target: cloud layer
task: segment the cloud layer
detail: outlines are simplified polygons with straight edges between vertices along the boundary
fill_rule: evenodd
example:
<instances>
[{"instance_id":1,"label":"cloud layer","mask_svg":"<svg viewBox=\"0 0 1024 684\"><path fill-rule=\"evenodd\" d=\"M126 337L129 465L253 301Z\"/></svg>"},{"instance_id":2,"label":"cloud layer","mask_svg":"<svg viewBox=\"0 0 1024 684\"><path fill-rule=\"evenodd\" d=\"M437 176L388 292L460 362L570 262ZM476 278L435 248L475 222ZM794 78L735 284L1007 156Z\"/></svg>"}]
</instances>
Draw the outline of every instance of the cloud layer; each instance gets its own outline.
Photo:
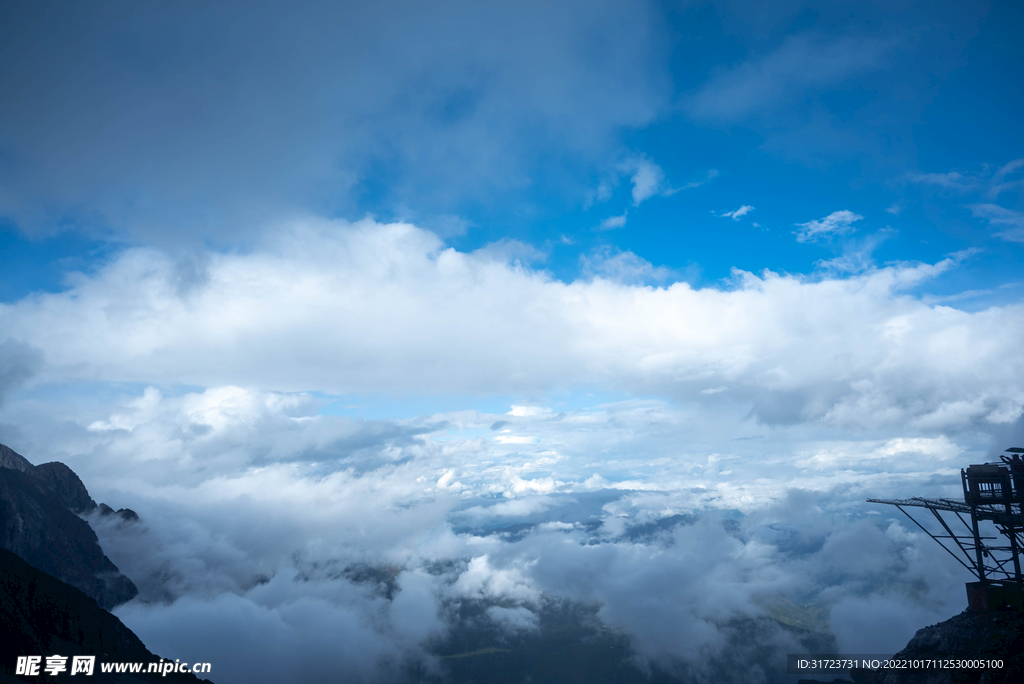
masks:
<instances>
[{"instance_id":1,"label":"cloud layer","mask_svg":"<svg viewBox=\"0 0 1024 684\"><path fill-rule=\"evenodd\" d=\"M596 254L586 267L598 276L565 284L509 258L500 250L468 254L446 247L432 234L407 224L296 222L255 252L209 254L198 272L154 250L127 250L94 275L78 275L69 291L37 295L0 308L0 325L46 355L39 381L93 380L214 386L230 384L291 391L519 394L525 396L578 387L694 398L715 387L768 423L808 421L869 428L905 424L942 428L1014 420L1022 402L1022 362L1016 342L1022 330L1022 309L1015 304L972 313L924 303L909 292L957 265L953 258L934 264L897 264L845 276L800 277L736 272L730 285L696 290L683 281L656 288L616 280L658 270L629 253ZM820 224L848 225L853 219L838 211Z\"/></svg>"},{"instance_id":2,"label":"cloud layer","mask_svg":"<svg viewBox=\"0 0 1024 684\"><path fill-rule=\"evenodd\" d=\"M560 602L597 607L596 617L631 644L642 670L645 662L685 673L691 682L723 681L715 662L732 661L728 681L780 681L774 674L757 674L757 659L737 656L735 637L746 633L747 644L782 654L800 649L793 634L772 623L751 637L744 621L764 619L780 601L811 607L845 652L886 652L898 649L919 625L960 609L962 578L931 541L862 501L867 495L947 495L956 489L963 449L944 437L848 441L815 436L798 426L765 429L752 420L655 401L622 402L567 412L540 406L517 406L505 413L462 411L403 420L365 421L318 415L315 397L221 387L166 398L152 388L87 425L45 418L22 406L22 425L66 458L100 499L137 510L143 522L135 526L112 518L92 519L107 553L140 586L141 597L116 612L151 648L167 657L214 662L221 681L307 681L344 670L352 681L401 681L410 664L444 673L437 646L465 629L491 629L509 639L538 630L544 612ZM469 605L483 606L479 624L461 617Z\"/></svg>"}]
</instances>

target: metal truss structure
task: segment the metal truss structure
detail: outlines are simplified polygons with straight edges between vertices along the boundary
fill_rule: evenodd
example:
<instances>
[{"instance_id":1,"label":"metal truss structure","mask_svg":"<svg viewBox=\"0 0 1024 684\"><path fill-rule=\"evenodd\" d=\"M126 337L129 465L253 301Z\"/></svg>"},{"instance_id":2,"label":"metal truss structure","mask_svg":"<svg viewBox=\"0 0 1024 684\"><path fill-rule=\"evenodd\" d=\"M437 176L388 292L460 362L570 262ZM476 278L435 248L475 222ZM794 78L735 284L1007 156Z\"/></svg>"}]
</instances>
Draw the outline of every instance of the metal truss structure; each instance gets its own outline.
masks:
<instances>
[{"instance_id":1,"label":"metal truss structure","mask_svg":"<svg viewBox=\"0 0 1024 684\"><path fill-rule=\"evenodd\" d=\"M913 498L905 499L868 499L869 502L895 506L967 569L975 575L980 583L1021 587L1023 583L1020 555L1024 545L1024 462L1020 457L1024 449L1007 449L1011 456L1002 458L1003 464L972 465L961 471L965 500ZM940 533L932 532L910 513L911 508L925 509L932 515L941 529ZM998 532L998 536L982 535L992 529Z\"/></svg>"}]
</instances>

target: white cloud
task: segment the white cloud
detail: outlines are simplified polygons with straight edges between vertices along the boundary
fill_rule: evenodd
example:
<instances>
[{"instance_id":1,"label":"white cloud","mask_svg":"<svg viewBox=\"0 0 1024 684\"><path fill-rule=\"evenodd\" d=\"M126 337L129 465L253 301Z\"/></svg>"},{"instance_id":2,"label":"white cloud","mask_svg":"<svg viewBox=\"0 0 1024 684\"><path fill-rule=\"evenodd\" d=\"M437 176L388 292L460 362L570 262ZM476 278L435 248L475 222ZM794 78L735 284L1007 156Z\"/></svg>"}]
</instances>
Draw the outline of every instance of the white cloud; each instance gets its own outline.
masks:
<instances>
[{"instance_id":1,"label":"white cloud","mask_svg":"<svg viewBox=\"0 0 1024 684\"><path fill-rule=\"evenodd\" d=\"M525 265L445 248L433 235L406 224L363 223L301 223L282 231L278 241L251 253L209 254L206 281L179 295L172 260L153 250L128 250L93 275L80 275L66 293L36 294L16 303L0 305L0 326L46 356L32 382L104 381L172 385L260 387L287 391L528 394L581 385L608 390L690 397L709 387L729 386L731 395L750 402L765 420L831 421L872 426L919 419L966 395L978 397L987 414L1019 401L1024 361L1014 340L1022 331L1022 313L1015 305L972 313L926 303L903 293L957 265L954 258L934 264L900 264L814 278L737 272L730 287L696 289L629 252L593 254L583 264L589 278L565 284ZM859 216L838 212L804 226L809 236L843 231Z\"/></svg>"},{"instance_id":2,"label":"white cloud","mask_svg":"<svg viewBox=\"0 0 1024 684\"><path fill-rule=\"evenodd\" d=\"M597 229L601 231L613 230L622 227L626 225L628 212L624 212L623 214L609 217L601 221Z\"/></svg>"},{"instance_id":3,"label":"white cloud","mask_svg":"<svg viewBox=\"0 0 1024 684\"><path fill-rule=\"evenodd\" d=\"M739 220L743 216L749 213L755 209L753 206L747 205L743 205L737 209L730 212L725 212L719 215L722 217L732 218L734 220Z\"/></svg>"},{"instance_id":4,"label":"white cloud","mask_svg":"<svg viewBox=\"0 0 1024 684\"><path fill-rule=\"evenodd\" d=\"M632 195L633 205L637 206L647 199L659 194L671 194L672 191L667 189L665 185L665 174L661 167L649 159L643 156L639 156L628 160L619 165L619 171L629 175L632 188Z\"/></svg>"},{"instance_id":5,"label":"white cloud","mask_svg":"<svg viewBox=\"0 0 1024 684\"><path fill-rule=\"evenodd\" d=\"M502 435L499 435L494 438L500 444L530 444L535 443L536 438L532 436Z\"/></svg>"},{"instance_id":6,"label":"white cloud","mask_svg":"<svg viewBox=\"0 0 1024 684\"><path fill-rule=\"evenodd\" d=\"M550 413L550 409L536 406L513 405L508 413L508 415L519 417L527 417L544 415L546 413Z\"/></svg>"},{"instance_id":7,"label":"white cloud","mask_svg":"<svg viewBox=\"0 0 1024 684\"><path fill-rule=\"evenodd\" d=\"M664 182L664 173L659 166L645 159L640 159L635 162L634 170L631 177L633 202L635 206L658 193Z\"/></svg>"},{"instance_id":8,"label":"white cloud","mask_svg":"<svg viewBox=\"0 0 1024 684\"><path fill-rule=\"evenodd\" d=\"M657 267L630 251L621 252L610 248L604 248L596 251L589 255L581 255L581 271L586 276L603 278L622 283L633 283L664 282L672 275L671 270L665 267Z\"/></svg>"},{"instance_id":9,"label":"white cloud","mask_svg":"<svg viewBox=\"0 0 1024 684\"><path fill-rule=\"evenodd\" d=\"M843 234L854 231L852 224L863 219L864 217L847 210L841 210L832 213L822 219L800 224L796 224L803 229L796 232L798 242L806 242Z\"/></svg>"},{"instance_id":10,"label":"white cloud","mask_svg":"<svg viewBox=\"0 0 1024 684\"><path fill-rule=\"evenodd\" d=\"M495 622L500 624L507 629L513 631L536 631L538 628L538 616L527 608L520 606L512 608L508 608L499 606L491 606L486 612L488 616Z\"/></svg>"},{"instance_id":11,"label":"white cloud","mask_svg":"<svg viewBox=\"0 0 1024 684\"><path fill-rule=\"evenodd\" d=\"M904 208L901 204L894 204L885 209L885 211L895 216L897 216L901 213Z\"/></svg>"},{"instance_id":12,"label":"white cloud","mask_svg":"<svg viewBox=\"0 0 1024 684\"><path fill-rule=\"evenodd\" d=\"M472 255L504 262L518 262L527 263L546 261L547 255L531 245L513 239L503 238L475 250Z\"/></svg>"},{"instance_id":13,"label":"white cloud","mask_svg":"<svg viewBox=\"0 0 1024 684\"><path fill-rule=\"evenodd\" d=\"M660 166L644 156L636 156L616 165L617 174L602 181L595 190L588 194L584 207L588 208L597 202L607 201L612 195L612 186L620 183L623 175L627 176L632 187L631 194L633 206L638 206L643 202L655 196L668 197L686 189L699 187L711 181L720 174L716 169L709 169L702 178L673 188L667 182L664 171ZM626 213L619 216L605 219L598 229L618 228L625 224Z\"/></svg>"},{"instance_id":14,"label":"white cloud","mask_svg":"<svg viewBox=\"0 0 1024 684\"><path fill-rule=\"evenodd\" d=\"M539 593L529 580L524 568L511 567L503 569L494 567L487 554L470 559L466 569L458 578L452 589L459 595L483 598L484 597L536 602L540 597Z\"/></svg>"}]
</instances>

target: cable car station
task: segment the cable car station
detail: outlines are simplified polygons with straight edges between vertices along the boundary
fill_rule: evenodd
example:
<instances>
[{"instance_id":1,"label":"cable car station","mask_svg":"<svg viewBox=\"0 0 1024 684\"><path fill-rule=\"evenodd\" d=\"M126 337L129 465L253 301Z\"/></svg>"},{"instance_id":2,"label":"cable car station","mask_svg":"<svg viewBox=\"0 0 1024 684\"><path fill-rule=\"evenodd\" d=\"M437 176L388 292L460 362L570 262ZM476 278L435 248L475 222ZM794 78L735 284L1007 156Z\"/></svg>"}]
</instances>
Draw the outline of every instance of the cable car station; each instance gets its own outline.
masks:
<instances>
[{"instance_id":1,"label":"cable car station","mask_svg":"<svg viewBox=\"0 0 1024 684\"><path fill-rule=\"evenodd\" d=\"M1001 462L973 465L961 470L964 500L915 498L906 499L868 499L869 502L894 505L975 576L977 580L966 584L969 608L975 610L989 610L1024 607L1024 580L1022 576L1020 554L1024 539L1021 535L1024 530L1024 461L1021 457L1024 449L1015 447L1006 449L1007 455L1001 457ZM932 532L914 517L908 509L925 509L934 517L940 528L938 533Z\"/></svg>"}]
</instances>

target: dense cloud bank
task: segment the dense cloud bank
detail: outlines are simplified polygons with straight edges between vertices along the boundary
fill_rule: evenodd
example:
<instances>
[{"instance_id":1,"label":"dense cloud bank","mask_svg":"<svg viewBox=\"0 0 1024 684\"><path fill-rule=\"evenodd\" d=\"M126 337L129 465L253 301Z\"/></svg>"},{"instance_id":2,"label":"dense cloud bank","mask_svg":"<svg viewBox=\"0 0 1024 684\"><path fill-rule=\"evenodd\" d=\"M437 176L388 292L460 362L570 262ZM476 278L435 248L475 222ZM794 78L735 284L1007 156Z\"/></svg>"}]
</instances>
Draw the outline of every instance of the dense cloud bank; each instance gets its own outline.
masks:
<instances>
[{"instance_id":1,"label":"dense cloud bank","mask_svg":"<svg viewBox=\"0 0 1024 684\"><path fill-rule=\"evenodd\" d=\"M368 220L355 224L302 221L283 229L273 241L247 253L210 253L201 264L176 262L157 250L128 250L92 275L79 275L65 293L36 295L0 308L0 326L46 355L44 379L179 383L208 387L230 384L288 391L541 394L554 389L579 387L727 401L750 406L761 422L772 424L814 423L861 428L964 429L1013 421L1024 401L1023 362L1017 341L1024 330L1024 311L1018 304L971 312L926 303L911 294L914 289L958 265L955 257L932 264L895 264L854 274L808 277L738 272L727 286L695 290L683 281L655 289L608 276L565 283L492 250L466 254L447 247L433 234L406 224L378 224Z\"/></svg>"}]
</instances>

